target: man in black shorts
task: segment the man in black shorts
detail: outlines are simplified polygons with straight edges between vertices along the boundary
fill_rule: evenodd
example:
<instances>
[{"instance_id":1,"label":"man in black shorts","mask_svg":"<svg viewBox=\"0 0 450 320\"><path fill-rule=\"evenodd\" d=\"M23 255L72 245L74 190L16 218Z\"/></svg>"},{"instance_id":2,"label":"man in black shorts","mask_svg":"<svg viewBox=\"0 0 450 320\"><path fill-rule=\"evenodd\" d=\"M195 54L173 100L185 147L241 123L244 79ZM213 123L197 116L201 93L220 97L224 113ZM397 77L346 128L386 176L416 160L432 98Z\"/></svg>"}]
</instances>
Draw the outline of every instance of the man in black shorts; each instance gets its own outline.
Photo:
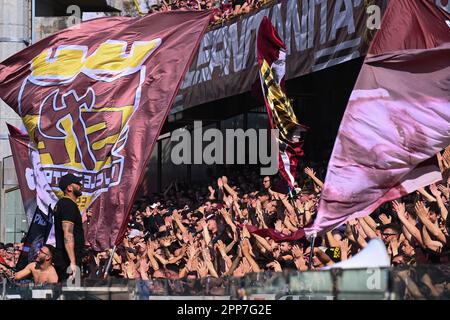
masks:
<instances>
[{"instance_id":1,"label":"man in black shorts","mask_svg":"<svg viewBox=\"0 0 450 320\"><path fill-rule=\"evenodd\" d=\"M81 188L81 182L82 178L69 173L60 178L59 185L60 189L64 192L64 197L59 200L55 207L54 219L56 247L58 258L58 272L60 280L65 280L71 274L74 279L82 261L84 244L85 242L81 215L76 200L82 195Z\"/></svg>"}]
</instances>

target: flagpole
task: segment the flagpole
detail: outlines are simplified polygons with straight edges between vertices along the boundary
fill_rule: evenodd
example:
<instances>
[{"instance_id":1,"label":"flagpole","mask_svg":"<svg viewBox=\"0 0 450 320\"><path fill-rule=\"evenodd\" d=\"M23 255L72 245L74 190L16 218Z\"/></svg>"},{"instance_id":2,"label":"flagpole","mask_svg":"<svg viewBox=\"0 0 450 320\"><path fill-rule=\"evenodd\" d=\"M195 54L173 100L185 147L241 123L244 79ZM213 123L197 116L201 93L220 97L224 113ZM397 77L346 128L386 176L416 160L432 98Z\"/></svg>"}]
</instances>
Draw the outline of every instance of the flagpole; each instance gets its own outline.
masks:
<instances>
[{"instance_id":1,"label":"flagpole","mask_svg":"<svg viewBox=\"0 0 450 320\"><path fill-rule=\"evenodd\" d=\"M108 261L108 263L105 269L104 276L105 279L107 275L112 262L112 260L114 256L116 250L116 246L115 244L112 250L111 255Z\"/></svg>"},{"instance_id":2,"label":"flagpole","mask_svg":"<svg viewBox=\"0 0 450 320\"><path fill-rule=\"evenodd\" d=\"M317 236L317 233L314 232L310 237L311 244L310 247L310 256L308 268L310 271L312 267L312 264L314 256L314 246L315 240Z\"/></svg>"},{"instance_id":3,"label":"flagpole","mask_svg":"<svg viewBox=\"0 0 450 320\"><path fill-rule=\"evenodd\" d=\"M136 0L134 0L134 3L138 12L141 17L144 15L142 12L138 3Z\"/></svg>"}]
</instances>

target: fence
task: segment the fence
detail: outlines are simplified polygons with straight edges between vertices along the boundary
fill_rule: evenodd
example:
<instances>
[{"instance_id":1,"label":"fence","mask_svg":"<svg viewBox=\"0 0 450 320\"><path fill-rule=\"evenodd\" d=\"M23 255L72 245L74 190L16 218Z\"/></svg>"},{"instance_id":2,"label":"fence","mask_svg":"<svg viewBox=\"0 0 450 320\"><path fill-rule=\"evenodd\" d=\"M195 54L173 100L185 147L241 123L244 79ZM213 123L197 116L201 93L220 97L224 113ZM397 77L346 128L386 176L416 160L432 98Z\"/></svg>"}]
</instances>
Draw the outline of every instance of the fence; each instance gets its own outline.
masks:
<instances>
[{"instance_id":1,"label":"fence","mask_svg":"<svg viewBox=\"0 0 450 320\"><path fill-rule=\"evenodd\" d=\"M266 272L251 274L241 278L234 277L172 280L164 279L153 279L147 281L111 278L106 280L83 279L80 285L76 286L67 285L35 286L30 283L15 284L4 280L2 294L3 299L20 299L97 300L177 300L181 299L198 300L236 300L240 299L257 300L381 300L450 299L450 265L432 265L416 267L401 267L381 269L354 269L350 270L336 269L324 271L310 271L306 272L288 271L280 273Z\"/></svg>"}]
</instances>

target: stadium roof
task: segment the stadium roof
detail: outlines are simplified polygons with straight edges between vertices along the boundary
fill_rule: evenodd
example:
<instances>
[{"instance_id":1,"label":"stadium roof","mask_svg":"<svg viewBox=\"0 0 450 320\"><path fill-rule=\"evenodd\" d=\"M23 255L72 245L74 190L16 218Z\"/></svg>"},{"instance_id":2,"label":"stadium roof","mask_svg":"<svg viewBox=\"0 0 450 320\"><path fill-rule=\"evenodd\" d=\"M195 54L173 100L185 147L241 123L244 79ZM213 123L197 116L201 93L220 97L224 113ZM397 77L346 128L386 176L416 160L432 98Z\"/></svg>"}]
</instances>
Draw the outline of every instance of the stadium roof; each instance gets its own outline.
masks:
<instances>
[{"instance_id":1,"label":"stadium roof","mask_svg":"<svg viewBox=\"0 0 450 320\"><path fill-rule=\"evenodd\" d=\"M67 8L72 5L76 5L80 7L81 12L119 12L121 11L109 5L106 0L36 0L35 4L36 8L36 12L35 16L38 17L66 16L71 15L71 12L67 13Z\"/></svg>"}]
</instances>

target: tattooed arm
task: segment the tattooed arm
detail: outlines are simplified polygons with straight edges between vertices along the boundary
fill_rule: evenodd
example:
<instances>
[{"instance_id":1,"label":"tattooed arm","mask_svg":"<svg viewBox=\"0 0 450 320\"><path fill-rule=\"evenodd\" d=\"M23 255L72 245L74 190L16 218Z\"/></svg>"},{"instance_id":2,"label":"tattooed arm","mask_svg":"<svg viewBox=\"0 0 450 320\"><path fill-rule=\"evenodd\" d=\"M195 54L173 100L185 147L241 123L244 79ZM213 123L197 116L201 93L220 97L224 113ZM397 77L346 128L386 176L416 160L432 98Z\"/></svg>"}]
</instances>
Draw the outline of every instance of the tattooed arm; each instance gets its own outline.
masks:
<instances>
[{"instance_id":1,"label":"tattooed arm","mask_svg":"<svg viewBox=\"0 0 450 320\"><path fill-rule=\"evenodd\" d=\"M73 276L75 276L76 269L75 246L73 231L74 226L73 222L67 221L63 221L62 224L64 236L64 243L65 249L70 260L70 267L72 271Z\"/></svg>"}]
</instances>

